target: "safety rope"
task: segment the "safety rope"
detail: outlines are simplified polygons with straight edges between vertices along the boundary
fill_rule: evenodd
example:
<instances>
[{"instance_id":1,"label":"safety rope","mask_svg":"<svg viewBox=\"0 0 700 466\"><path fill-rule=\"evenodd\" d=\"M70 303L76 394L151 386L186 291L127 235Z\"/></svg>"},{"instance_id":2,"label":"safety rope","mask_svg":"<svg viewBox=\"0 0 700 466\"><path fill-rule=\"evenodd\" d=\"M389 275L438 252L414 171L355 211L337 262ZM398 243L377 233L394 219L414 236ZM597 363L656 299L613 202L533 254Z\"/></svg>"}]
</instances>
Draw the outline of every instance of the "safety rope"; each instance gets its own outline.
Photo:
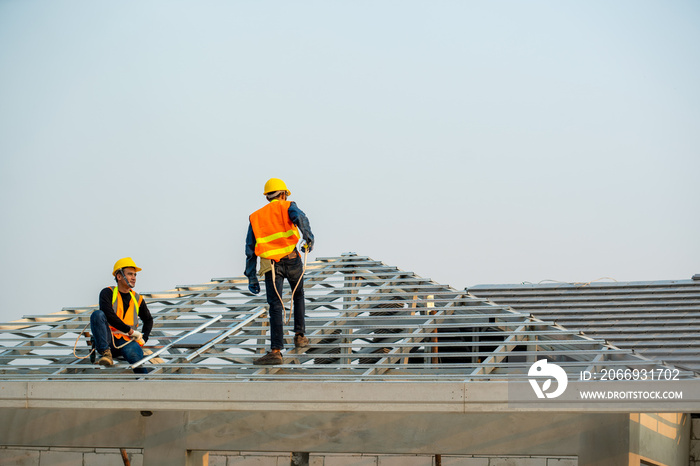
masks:
<instances>
[{"instance_id":1,"label":"safety rope","mask_svg":"<svg viewBox=\"0 0 700 466\"><path fill-rule=\"evenodd\" d=\"M586 282L567 282L550 279L541 280L538 284L542 284L546 282L550 282L554 283L571 285L579 287L585 287L590 285L593 283L604 280L610 280L614 282L618 282L615 278L607 277L602 277L597 279ZM522 282L522 284L533 284L530 282Z\"/></svg>"},{"instance_id":2,"label":"safety rope","mask_svg":"<svg viewBox=\"0 0 700 466\"><path fill-rule=\"evenodd\" d=\"M85 326L79 333L74 345L73 350L73 354L76 358L81 360L83 359L87 359L92 353L96 351L96 347L92 347L91 351L89 352L87 356L83 357L78 356L76 353L77 346L80 338L84 333L87 328L90 324L89 321ZM127 340L124 344L117 346L114 337L114 333L110 332L113 347L116 349L119 349L125 346L133 340ZM127 335L122 332L119 332L121 335Z\"/></svg>"},{"instance_id":3,"label":"safety rope","mask_svg":"<svg viewBox=\"0 0 700 466\"><path fill-rule=\"evenodd\" d=\"M276 286L275 273L275 264L273 260L271 263L272 281L273 287L282 305L283 309L283 322L287 324L293 313L293 301L294 295L299 285L303 280L307 264L308 252L308 247L304 247L304 260L302 274L301 278L298 281L292 292L290 300L290 310L289 317L287 317L285 304Z\"/></svg>"},{"instance_id":4,"label":"safety rope","mask_svg":"<svg viewBox=\"0 0 700 466\"><path fill-rule=\"evenodd\" d=\"M88 322L82 330L78 333L78 337L76 339L73 349L73 354L76 358L81 360L90 357L90 356L95 350L94 346L88 354L88 355L84 357L81 357L76 354L76 351L79 340L81 336L83 336L84 332L90 324L90 322Z\"/></svg>"}]
</instances>

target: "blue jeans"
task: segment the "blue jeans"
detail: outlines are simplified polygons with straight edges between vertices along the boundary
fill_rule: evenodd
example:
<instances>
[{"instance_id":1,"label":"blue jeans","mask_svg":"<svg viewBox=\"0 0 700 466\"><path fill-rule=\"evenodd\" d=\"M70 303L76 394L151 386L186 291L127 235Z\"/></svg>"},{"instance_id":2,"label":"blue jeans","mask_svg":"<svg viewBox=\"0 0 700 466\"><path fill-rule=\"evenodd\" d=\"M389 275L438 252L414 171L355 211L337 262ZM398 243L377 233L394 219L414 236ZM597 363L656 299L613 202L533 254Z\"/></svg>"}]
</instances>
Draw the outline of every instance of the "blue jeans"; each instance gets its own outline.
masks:
<instances>
[{"instance_id":1,"label":"blue jeans","mask_svg":"<svg viewBox=\"0 0 700 466\"><path fill-rule=\"evenodd\" d=\"M143 350L134 339L121 348L117 348L113 345L112 340L111 331L104 312L98 309L92 313L90 318L91 330L95 343L95 348L98 353L103 354L107 349L111 349L113 357L122 356L130 365L137 362L144 358ZM133 369L134 373L147 373L150 371L143 367ZM115 339L115 341L119 346L126 341L122 339Z\"/></svg>"},{"instance_id":2,"label":"blue jeans","mask_svg":"<svg viewBox=\"0 0 700 466\"><path fill-rule=\"evenodd\" d=\"M291 289L297 288L293 298L294 326L294 334L305 334L305 305L303 283L303 263L298 253L296 259L282 259L278 262L272 262L275 269L275 282L273 286L272 271L265 273L266 297L269 307L269 314L271 337L271 349L283 350L284 346L283 338L284 334L283 327L283 303L279 300L283 293L284 278L286 278Z\"/></svg>"}]
</instances>

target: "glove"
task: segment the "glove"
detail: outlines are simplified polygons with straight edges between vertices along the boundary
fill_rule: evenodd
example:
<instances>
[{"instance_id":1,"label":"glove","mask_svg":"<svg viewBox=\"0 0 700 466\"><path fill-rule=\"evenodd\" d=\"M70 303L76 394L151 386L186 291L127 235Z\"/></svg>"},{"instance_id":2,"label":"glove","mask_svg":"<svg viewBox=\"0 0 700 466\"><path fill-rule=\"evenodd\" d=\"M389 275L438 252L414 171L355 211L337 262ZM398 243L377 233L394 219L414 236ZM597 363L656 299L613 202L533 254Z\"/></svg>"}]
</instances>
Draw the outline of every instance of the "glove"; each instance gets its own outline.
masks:
<instances>
[{"instance_id":1,"label":"glove","mask_svg":"<svg viewBox=\"0 0 700 466\"><path fill-rule=\"evenodd\" d=\"M302 247L302 249L306 252L310 253L313 249L313 246L314 242L312 241L306 241L306 242Z\"/></svg>"},{"instance_id":2,"label":"glove","mask_svg":"<svg viewBox=\"0 0 700 466\"><path fill-rule=\"evenodd\" d=\"M134 340L141 340L143 339L143 335L140 331L136 330L133 330L133 331L129 337Z\"/></svg>"},{"instance_id":3,"label":"glove","mask_svg":"<svg viewBox=\"0 0 700 466\"><path fill-rule=\"evenodd\" d=\"M250 292L256 295L260 293L260 286L257 280L249 280L248 288Z\"/></svg>"}]
</instances>

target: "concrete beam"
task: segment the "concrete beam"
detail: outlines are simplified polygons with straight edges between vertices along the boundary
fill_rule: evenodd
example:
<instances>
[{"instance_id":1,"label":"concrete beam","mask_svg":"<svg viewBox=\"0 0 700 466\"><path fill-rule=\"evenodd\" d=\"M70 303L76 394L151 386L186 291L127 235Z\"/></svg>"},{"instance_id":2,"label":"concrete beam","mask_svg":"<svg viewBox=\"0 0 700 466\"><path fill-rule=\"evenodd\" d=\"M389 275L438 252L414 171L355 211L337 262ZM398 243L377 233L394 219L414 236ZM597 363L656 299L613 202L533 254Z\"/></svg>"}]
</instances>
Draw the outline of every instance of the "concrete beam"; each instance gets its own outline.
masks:
<instances>
[{"instance_id":1,"label":"concrete beam","mask_svg":"<svg viewBox=\"0 0 700 466\"><path fill-rule=\"evenodd\" d=\"M613 413L648 412L696 412L700 403L698 395L700 386L697 380L677 381L672 385L674 391L683 392L683 398L675 400L643 399L616 400L608 402L576 399L572 396L538 401L527 382L443 382L439 383L401 382L291 382L285 381L263 382L232 382L151 381L143 380L131 382L61 382L57 381L17 382L4 382L0 387L0 408L93 409L112 409L164 411L170 410L181 411L253 411L348 412L399 412L458 413L501 412L608 412ZM575 393L577 383L570 383L567 392ZM527 393L529 398L512 395L518 393Z\"/></svg>"},{"instance_id":2,"label":"concrete beam","mask_svg":"<svg viewBox=\"0 0 700 466\"><path fill-rule=\"evenodd\" d=\"M608 417L626 416L614 414L481 413L467 414L450 413L320 412L264 411L233 412L189 411L155 411L152 416L145 417L133 411L86 410L0 409L0 437L5 445L34 446L144 448L144 464L179 464L185 461L188 451L240 451L357 453L466 454L576 455L581 432L595 432Z\"/></svg>"}]
</instances>

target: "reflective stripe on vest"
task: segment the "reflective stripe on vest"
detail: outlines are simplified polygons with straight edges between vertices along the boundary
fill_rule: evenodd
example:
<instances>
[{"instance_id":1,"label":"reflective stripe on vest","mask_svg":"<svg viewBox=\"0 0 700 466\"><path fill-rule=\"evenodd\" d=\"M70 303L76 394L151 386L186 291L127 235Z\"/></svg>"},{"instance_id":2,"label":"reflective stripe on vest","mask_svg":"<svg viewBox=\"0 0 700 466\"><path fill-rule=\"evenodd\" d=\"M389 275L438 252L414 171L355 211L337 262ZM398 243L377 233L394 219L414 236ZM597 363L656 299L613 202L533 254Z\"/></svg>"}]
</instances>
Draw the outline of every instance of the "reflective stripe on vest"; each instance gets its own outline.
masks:
<instances>
[{"instance_id":1,"label":"reflective stripe on vest","mask_svg":"<svg viewBox=\"0 0 700 466\"><path fill-rule=\"evenodd\" d=\"M124 323L135 329L138 327L138 321L139 307L143 298L132 290L129 291L131 298L128 309L125 312L123 308L123 302L117 287L110 287L113 291L112 302L112 306L115 313ZM115 338L125 338L126 340L130 340L130 338L118 333L118 330L110 326L111 330Z\"/></svg>"},{"instance_id":2,"label":"reflective stripe on vest","mask_svg":"<svg viewBox=\"0 0 700 466\"><path fill-rule=\"evenodd\" d=\"M255 254L259 257L276 261L287 255L293 251L300 238L300 235L297 228L289 217L288 212L291 201L274 200L250 215L250 222L256 239Z\"/></svg>"}]
</instances>

